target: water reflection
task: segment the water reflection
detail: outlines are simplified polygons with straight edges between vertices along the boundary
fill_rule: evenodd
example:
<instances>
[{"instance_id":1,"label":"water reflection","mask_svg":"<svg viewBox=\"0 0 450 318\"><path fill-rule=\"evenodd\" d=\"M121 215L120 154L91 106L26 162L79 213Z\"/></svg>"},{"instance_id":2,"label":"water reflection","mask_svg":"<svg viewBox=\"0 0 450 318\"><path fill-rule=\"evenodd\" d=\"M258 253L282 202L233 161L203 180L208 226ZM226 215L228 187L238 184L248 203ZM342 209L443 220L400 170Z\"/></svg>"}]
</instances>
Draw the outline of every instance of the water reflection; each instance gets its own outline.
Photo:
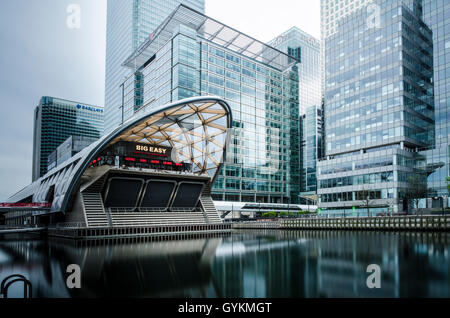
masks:
<instances>
[{"instance_id":1,"label":"water reflection","mask_svg":"<svg viewBox=\"0 0 450 318\"><path fill-rule=\"evenodd\" d=\"M213 275L217 280L221 295L227 297L449 297L450 284L449 233L399 233L308 231L281 232L277 231L265 231L258 234L254 232L242 232L223 242L218 248L213 266ZM370 289L365 285L368 275L366 271L368 264L378 264L381 268L381 289Z\"/></svg>"},{"instance_id":2,"label":"water reflection","mask_svg":"<svg viewBox=\"0 0 450 318\"><path fill-rule=\"evenodd\" d=\"M20 273L30 278L33 284L33 294L37 297L257 297L450 297L450 284L449 233L398 233L307 231L240 231L229 235L201 236L166 240L162 238L154 238L81 242L54 240L46 241L38 238L19 236L0 240L0 279L12 273ZM70 290L66 286L66 269L69 264L80 264L82 276L82 288ZM366 269L369 264L378 264L381 268L381 289L370 289L366 287ZM10 295L21 297L22 293L21 286L11 288Z\"/></svg>"}]
</instances>

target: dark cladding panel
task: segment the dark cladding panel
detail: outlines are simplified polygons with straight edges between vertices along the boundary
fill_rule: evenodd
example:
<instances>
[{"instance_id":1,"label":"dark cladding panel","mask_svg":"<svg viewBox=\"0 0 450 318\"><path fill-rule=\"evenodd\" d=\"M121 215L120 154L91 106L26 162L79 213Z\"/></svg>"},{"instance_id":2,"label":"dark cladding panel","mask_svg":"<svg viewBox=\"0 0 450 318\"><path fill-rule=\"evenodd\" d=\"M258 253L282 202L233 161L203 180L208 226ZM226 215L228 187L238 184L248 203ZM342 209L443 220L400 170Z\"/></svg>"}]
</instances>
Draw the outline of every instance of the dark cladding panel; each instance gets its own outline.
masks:
<instances>
[{"instance_id":1,"label":"dark cladding panel","mask_svg":"<svg viewBox=\"0 0 450 318\"><path fill-rule=\"evenodd\" d=\"M106 198L104 204L106 208L112 207L113 208L135 208L137 205L140 193L144 182L142 179L122 178L111 178L109 181L108 189L106 194Z\"/></svg>"},{"instance_id":2,"label":"dark cladding panel","mask_svg":"<svg viewBox=\"0 0 450 318\"><path fill-rule=\"evenodd\" d=\"M181 208L194 209L198 202L200 196L203 190L204 185L203 183L185 182L180 182L178 188L177 192L172 204L171 208L179 209Z\"/></svg>"},{"instance_id":3,"label":"dark cladding panel","mask_svg":"<svg viewBox=\"0 0 450 318\"><path fill-rule=\"evenodd\" d=\"M149 180L140 206L144 208L167 208L173 193L176 186L176 181L153 180Z\"/></svg>"}]
</instances>

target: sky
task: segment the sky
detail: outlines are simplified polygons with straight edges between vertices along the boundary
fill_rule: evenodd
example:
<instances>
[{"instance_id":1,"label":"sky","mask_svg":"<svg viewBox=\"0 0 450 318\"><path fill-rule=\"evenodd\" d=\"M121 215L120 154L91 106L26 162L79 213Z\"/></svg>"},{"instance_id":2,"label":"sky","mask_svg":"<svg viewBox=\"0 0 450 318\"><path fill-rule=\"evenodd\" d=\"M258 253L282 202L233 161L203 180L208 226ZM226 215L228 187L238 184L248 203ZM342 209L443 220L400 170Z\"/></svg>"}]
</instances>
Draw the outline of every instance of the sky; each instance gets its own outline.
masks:
<instances>
[{"instance_id":1,"label":"sky","mask_svg":"<svg viewBox=\"0 0 450 318\"><path fill-rule=\"evenodd\" d=\"M105 53L106 43L106 16L107 0L2 0L0 6L0 114L0 203L31 182L33 139L33 111L42 96L52 96L84 103L104 106ZM206 14L261 41L267 42L295 25L315 37L320 38L320 0L206 0ZM80 9L80 28L71 28L69 24L71 12L66 12L70 4L77 4Z\"/></svg>"}]
</instances>

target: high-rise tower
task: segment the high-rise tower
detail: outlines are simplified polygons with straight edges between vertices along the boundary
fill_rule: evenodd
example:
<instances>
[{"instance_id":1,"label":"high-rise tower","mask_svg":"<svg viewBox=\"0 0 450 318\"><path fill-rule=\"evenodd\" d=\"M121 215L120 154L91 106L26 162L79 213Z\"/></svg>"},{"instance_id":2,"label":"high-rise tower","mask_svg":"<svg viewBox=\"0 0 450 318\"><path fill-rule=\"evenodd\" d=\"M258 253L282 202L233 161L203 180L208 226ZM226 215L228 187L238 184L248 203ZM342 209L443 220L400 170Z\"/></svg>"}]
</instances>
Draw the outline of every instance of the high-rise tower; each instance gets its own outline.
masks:
<instances>
[{"instance_id":1,"label":"high-rise tower","mask_svg":"<svg viewBox=\"0 0 450 318\"><path fill-rule=\"evenodd\" d=\"M156 29L180 3L182 3L200 12L204 12L205 6L205 0L108 0L107 17L106 55L105 90L105 132L109 132L121 123L122 113L122 95L120 90L120 86L126 77L132 75L130 69L122 66L125 59L133 53L139 46L142 42L151 37L153 33ZM137 89L140 84L140 80L141 74L135 73L135 83ZM137 95L136 102L138 104L142 97ZM139 95L140 90L136 89L135 94Z\"/></svg>"},{"instance_id":2,"label":"high-rise tower","mask_svg":"<svg viewBox=\"0 0 450 318\"><path fill-rule=\"evenodd\" d=\"M325 113L326 160L319 162L318 168L319 196L319 207L325 213L367 213L365 206L370 205L372 213L392 211L397 212L408 210L414 192L427 189L424 181L428 172L425 158L419 151L434 146L433 50L432 33L422 19L420 0L403 1L378 0L370 2L337 21L334 30L324 38L325 58Z\"/></svg>"}]
</instances>

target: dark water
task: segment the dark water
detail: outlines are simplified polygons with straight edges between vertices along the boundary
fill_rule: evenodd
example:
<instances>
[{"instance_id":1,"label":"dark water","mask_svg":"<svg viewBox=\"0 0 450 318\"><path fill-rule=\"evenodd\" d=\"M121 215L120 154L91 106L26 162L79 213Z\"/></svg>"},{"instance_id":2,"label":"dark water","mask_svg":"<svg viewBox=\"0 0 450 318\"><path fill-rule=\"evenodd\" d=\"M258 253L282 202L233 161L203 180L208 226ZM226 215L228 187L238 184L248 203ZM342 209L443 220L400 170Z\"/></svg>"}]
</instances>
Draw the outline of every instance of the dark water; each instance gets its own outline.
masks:
<instances>
[{"instance_id":1,"label":"dark water","mask_svg":"<svg viewBox=\"0 0 450 318\"><path fill-rule=\"evenodd\" d=\"M312 231L240 231L232 234L180 239L138 239L118 241L91 241L77 244L73 241L53 240L48 241L28 236L0 238L0 280L12 273L20 273L32 280L34 297L98 297L102 296L137 297L450 297L450 233L391 233ZM69 264L78 264L81 269L81 289L68 289L66 285L67 274L66 269ZM368 264L378 264L381 270L381 289L369 289L365 282L369 275L366 271ZM9 290L12 296L22 296L22 286L16 285Z\"/></svg>"}]
</instances>

